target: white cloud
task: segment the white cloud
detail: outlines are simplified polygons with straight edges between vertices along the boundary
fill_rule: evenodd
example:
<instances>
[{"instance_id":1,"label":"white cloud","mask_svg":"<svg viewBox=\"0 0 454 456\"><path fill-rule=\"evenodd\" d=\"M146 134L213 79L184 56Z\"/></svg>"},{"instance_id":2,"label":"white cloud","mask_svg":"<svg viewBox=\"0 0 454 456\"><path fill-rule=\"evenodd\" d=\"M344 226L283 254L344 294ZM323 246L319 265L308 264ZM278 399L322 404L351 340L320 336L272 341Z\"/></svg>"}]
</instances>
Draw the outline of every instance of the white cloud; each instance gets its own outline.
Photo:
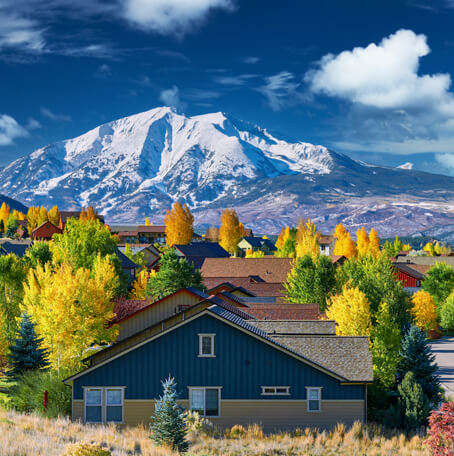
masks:
<instances>
[{"instance_id":1,"label":"white cloud","mask_svg":"<svg viewBox=\"0 0 454 456\"><path fill-rule=\"evenodd\" d=\"M182 36L201 23L210 11L217 8L227 10L231 10L233 6L232 0L123 0L123 13L125 18L134 24L143 29L157 32L164 35L171 35Z\"/></svg>"},{"instance_id":2,"label":"white cloud","mask_svg":"<svg viewBox=\"0 0 454 456\"><path fill-rule=\"evenodd\" d=\"M258 63L261 59L258 57L252 56L248 56L250 57L246 57L242 58L242 62L246 64L254 64Z\"/></svg>"},{"instance_id":3,"label":"white cloud","mask_svg":"<svg viewBox=\"0 0 454 456\"><path fill-rule=\"evenodd\" d=\"M438 163L445 169L449 172L448 173L454 176L454 154L450 154L446 153L447 154L435 154L435 158Z\"/></svg>"},{"instance_id":4,"label":"white cloud","mask_svg":"<svg viewBox=\"0 0 454 456\"><path fill-rule=\"evenodd\" d=\"M283 71L276 74L265 78L265 84L257 89L261 93L265 96L269 105L273 110L277 111L282 109L286 106L294 104L303 101L305 97L302 93L298 91L300 89L301 83L295 81L295 78L293 74L287 71Z\"/></svg>"},{"instance_id":5,"label":"white cloud","mask_svg":"<svg viewBox=\"0 0 454 456\"><path fill-rule=\"evenodd\" d=\"M449 74L423 75L418 75L419 59L431 53L425 35L416 35L412 30L399 30L394 34L384 39L377 45L373 43L364 48L360 47L355 48L351 51L344 51L336 56L331 54L324 56L320 62L318 68L306 74L305 78L314 92L342 98L352 102L384 109L410 109L423 107L428 105L439 106L440 111L449 111L454 115L454 96L448 91L452 80Z\"/></svg>"},{"instance_id":6,"label":"white cloud","mask_svg":"<svg viewBox=\"0 0 454 456\"><path fill-rule=\"evenodd\" d=\"M72 120L71 116L52 112L49 108L41 107L40 110L41 114L45 117L55 121L69 122L73 121Z\"/></svg>"},{"instance_id":7,"label":"white cloud","mask_svg":"<svg viewBox=\"0 0 454 456\"><path fill-rule=\"evenodd\" d=\"M42 52L45 46L44 29L39 27L34 21L16 14L16 13L7 12L0 10L0 48L10 49L13 50L22 49L29 52L38 53Z\"/></svg>"},{"instance_id":8,"label":"white cloud","mask_svg":"<svg viewBox=\"0 0 454 456\"><path fill-rule=\"evenodd\" d=\"M0 114L0 146L10 145L13 144L16 138L25 137L29 135L26 129L20 125L18 123L14 118L6 114Z\"/></svg>"},{"instance_id":9,"label":"white cloud","mask_svg":"<svg viewBox=\"0 0 454 456\"><path fill-rule=\"evenodd\" d=\"M108 78L112 75L112 71L110 66L106 64L103 64L99 66L95 73L95 77L102 79L106 79Z\"/></svg>"},{"instance_id":10,"label":"white cloud","mask_svg":"<svg viewBox=\"0 0 454 456\"><path fill-rule=\"evenodd\" d=\"M181 101L178 87L174 85L171 88L161 91L159 98L166 106L174 107L178 109L183 109L185 104Z\"/></svg>"},{"instance_id":11,"label":"white cloud","mask_svg":"<svg viewBox=\"0 0 454 456\"><path fill-rule=\"evenodd\" d=\"M248 80L253 79L257 77L257 75L253 74L241 74L243 75L231 76L223 76L217 77L216 76L215 81L223 85L240 86L244 85Z\"/></svg>"},{"instance_id":12,"label":"white cloud","mask_svg":"<svg viewBox=\"0 0 454 456\"><path fill-rule=\"evenodd\" d=\"M41 123L37 120L33 118L29 118L28 120L27 127L28 130L32 130L42 128L42 127Z\"/></svg>"}]
</instances>

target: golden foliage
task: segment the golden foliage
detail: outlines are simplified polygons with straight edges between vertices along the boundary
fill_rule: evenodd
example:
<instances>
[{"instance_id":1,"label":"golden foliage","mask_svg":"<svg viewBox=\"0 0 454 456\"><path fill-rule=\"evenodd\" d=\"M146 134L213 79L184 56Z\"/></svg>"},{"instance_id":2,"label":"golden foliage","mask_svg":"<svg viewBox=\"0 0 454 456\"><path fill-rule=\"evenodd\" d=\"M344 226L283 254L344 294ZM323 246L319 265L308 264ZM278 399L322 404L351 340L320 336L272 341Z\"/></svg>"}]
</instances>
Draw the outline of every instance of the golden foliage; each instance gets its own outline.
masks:
<instances>
[{"instance_id":1,"label":"golden foliage","mask_svg":"<svg viewBox=\"0 0 454 456\"><path fill-rule=\"evenodd\" d=\"M144 270L140 271L136 279L133 284L133 289L131 293L131 297L134 299L138 299L142 300L146 298L146 294L145 293L149 278L150 278L150 274L146 269L142 269Z\"/></svg>"},{"instance_id":2,"label":"golden foliage","mask_svg":"<svg viewBox=\"0 0 454 456\"><path fill-rule=\"evenodd\" d=\"M39 209L37 224L37 226L39 226L47 221L48 221L48 217L47 210L44 206L41 206Z\"/></svg>"},{"instance_id":3,"label":"golden foliage","mask_svg":"<svg viewBox=\"0 0 454 456\"><path fill-rule=\"evenodd\" d=\"M82 268L75 270L67 262L53 268L49 263L44 266L38 265L35 270L31 269L28 275L28 280L24 287L23 311L27 312L36 323L36 331L43 340L43 346L49 350L49 359L52 367L57 370L61 368L76 369L81 367L81 359L85 350L95 344L108 343L114 341L118 331L116 327L107 328L108 323L114 318L113 306L113 297L118 284L118 279L113 264L109 259L98 256L94 264L92 274L88 269Z\"/></svg>"},{"instance_id":4,"label":"golden foliage","mask_svg":"<svg viewBox=\"0 0 454 456\"><path fill-rule=\"evenodd\" d=\"M373 255L374 256L376 256L380 254L380 240L379 238L376 230L372 228L370 231L369 236L369 253Z\"/></svg>"},{"instance_id":5,"label":"golden foliage","mask_svg":"<svg viewBox=\"0 0 454 456\"><path fill-rule=\"evenodd\" d=\"M309 219L306 220L300 219L296 235L296 256L301 257L305 255L311 255L311 257L315 259L319 255L320 251L318 241L320 237L320 233L316 229L315 224Z\"/></svg>"},{"instance_id":6,"label":"golden foliage","mask_svg":"<svg viewBox=\"0 0 454 456\"><path fill-rule=\"evenodd\" d=\"M87 220L87 213L84 206L83 208L82 206L82 209L80 213L80 217L79 215L80 220Z\"/></svg>"},{"instance_id":7,"label":"golden foliage","mask_svg":"<svg viewBox=\"0 0 454 456\"><path fill-rule=\"evenodd\" d=\"M356 249L354 241L352 240L349 232L345 228L342 224L338 224L335 228L334 236L336 239L334 250L334 255L342 255L349 259L356 255Z\"/></svg>"},{"instance_id":8,"label":"golden foliage","mask_svg":"<svg viewBox=\"0 0 454 456\"><path fill-rule=\"evenodd\" d=\"M39 208L37 207L32 206L28 208L27 217L27 224L28 232L31 233L31 231L35 229L38 225L39 212Z\"/></svg>"},{"instance_id":9,"label":"golden foliage","mask_svg":"<svg viewBox=\"0 0 454 456\"><path fill-rule=\"evenodd\" d=\"M87 210L87 220L95 220L96 218L96 214L94 209L93 206L89 206Z\"/></svg>"},{"instance_id":10,"label":"golden foliage","mask_svg":"<svg viewBox=\"0 0 454 456\"><path fill-rule=\"evenodd\" d=\"M290 230L289 227L282 227L275 244L276 247L279 251L284 246L285 240L286 231L287 229Z\"/></svg>"},{"instance_id":11,"label":"golden foliage","mask_svg":"<svg viewBox=\"0 0 454 456\"><path fill-rule=\"evenodd\" d=\"M342 293L331 297L328 302L328 307L326 312L327 318L336 321L336 334L344 336L369 336L372 328L371 319L370 304L364 293L360 291L358 287L351 288L348 283L342 288Z\"/></svg>"},{"instance_id":12,"label":"golden foliage","mask_svg":"<svg viewBox=\"0 0 454 456\"><path fill-rule=\"evenodd\" d=\"M151 218L146 218L145 221L145 226L152 226L153 224L153 222L149 219Z\"/></svg>"},{"instance_id":13,"label":"golden foliage","mask_svg":"<svg viewBox=\"0 0 454 456\"><path fill-rule=\"evenodd\" d=\"M6 360L6 357L8 353L10 341L8 340L7 333L7 327L6 316L1 307L0 308L0 366L3 366Z\"/></svg>"},{"instance_id":14,"label":"golden foliage","mask_svg":"<svg viewBox=\"0 0 454 456\"><path fill-rule=\"evenodd\" d=\"M438 325L438 317L437 312L436 305L434 300L430 294L424 290L420 290L414 294L411 299L413 305L410 313L414 316L416 325L423 331L428 331L436 329Z\"/></svg>"},{"instance_id":15,"label":"golden foliage","mask_svg":"<svg viewBox=\"0 0 454 456\"><path fill-rule=\"evenodd\" d=\"M0 208L0 219L3 223L3 232L6 232L6 228L8 220L10 213L10 209L8 205L4 202L3 202Z\"/></svg>"},{"instance_id":16,"label":"golden foliage","mask_svg":"<svg viewBox=\"0 0 454 456\"><path fill-rule=\"evenodd\" d=\"M357 254L359 256L369 255L376 256L380 254L380 240L376 231L372 228L369 235L363 226L361 229L357 230L357 240L356 244Z\"/></svg>"},{"instance_id":17,"label":"golden foliage","mask_svg":"<svg viewBox=\"0 0 454 456\"><path fill-rule=\"evenodd\" d=\"M175 202L171 210L167 212L164 219L166 236L166 242L168 246L172 246L176 244L188 244L192 239L194 231L193 230L193 224L194 218L186 204L182 206L179 202Z\"/></svg>"},{"instance_id":18,"label":"golden foliage","mask_svg":"<svg viewBox=\"0 0 454 456\"><path fill-rule=\"evenodd\" d=\"M227 251L232 254L236 254L239 242L245 235L244 225L240 223L236 211L233 209L226 209L222 212L221 219L221 225L219 231L219 242L222 247Z\"/></svg>"},{"instance_id":19,"label":"golden foliage","mask_svg":"<svg viewBox=\"0 0 454 456\"><path fill-rule=\"evenodd\" d=\"M25 220L26 216L25 214L15 209L14 209L12 213L13 216L18 220Z\"/></svg>"},{"instance_id":20,"label":"golden foliage","mask_svg":"<svg viewBox=\"0 0 454 456\"><path fill-rule=\"evenodd\" d=\"M206 230L205 237L206 240L212 242L218 242L219 240L219 228L215 227L216 226L211 226Z\"/></svg>"},{"instance_id":21,"label":"golden foliage","mask_svg":"<svg viewBox=\"0 0 454 456\"><path fill-rule=\"evenodd\" d=\"M260 250L256 251L251 250L253 249L248 249L246 252L245 257L248 258L262 258L265 256L264 252Z\"/></svg>"},{"instance_id":22,"label":"golden foliage","mask_svg":"<svg viewBox=\"0 0 454 456\"><path fill-rule=\"evenodd\" d=\"M58 207L59 206L54 205L48 212L48 218L51 223L56 226L59 226L60 217L60 213Z\"/></svg>"}]
</instances>

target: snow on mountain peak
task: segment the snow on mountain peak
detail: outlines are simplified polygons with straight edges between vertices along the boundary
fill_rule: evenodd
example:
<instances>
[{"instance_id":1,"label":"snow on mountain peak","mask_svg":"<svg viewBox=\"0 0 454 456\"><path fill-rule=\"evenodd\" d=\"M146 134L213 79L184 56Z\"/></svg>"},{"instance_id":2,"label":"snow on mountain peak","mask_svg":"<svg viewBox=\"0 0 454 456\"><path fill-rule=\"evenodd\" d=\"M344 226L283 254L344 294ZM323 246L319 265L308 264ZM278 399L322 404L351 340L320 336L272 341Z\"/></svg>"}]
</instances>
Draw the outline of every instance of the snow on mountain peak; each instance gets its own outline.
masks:
<instances>
[{"instance_id":1,"label":"snow on mountain peak","mask_svg":"<svg viewBox=\"0 0 454 456\"><path fill-rule=\"evenodd\" d=\"M407 170L413 170L414 166L413 163L409 162L407 162L398 166L397 167L397 168Z\"/></svg>"}]
</instances>

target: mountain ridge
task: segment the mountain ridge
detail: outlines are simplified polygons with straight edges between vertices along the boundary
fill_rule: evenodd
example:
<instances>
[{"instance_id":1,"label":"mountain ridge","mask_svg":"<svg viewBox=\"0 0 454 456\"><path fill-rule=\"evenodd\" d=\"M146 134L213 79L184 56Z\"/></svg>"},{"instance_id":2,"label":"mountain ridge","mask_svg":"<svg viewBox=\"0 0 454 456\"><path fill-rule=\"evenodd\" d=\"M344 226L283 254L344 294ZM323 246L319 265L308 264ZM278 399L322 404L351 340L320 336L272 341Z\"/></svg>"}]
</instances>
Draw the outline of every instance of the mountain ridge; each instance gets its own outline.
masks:
<instances>
[{"instance_id":1,"label":"mountain ridge","mask_svg":"<svg viewBox=\"0 0 454 456\"><path fill-rule=\"evenodd\" d=\"M289 142L252 123L241 121L221 112L187 117L168 107L161 107L105 123L77 137L47 145L13 162L0 171L0 192L29 204L59 205L63 210L93 205L112 222L143 221L146 216L161 219L174 200L186 202L194 213L198 223L215 223L222 207L235 207L250 226L262 229L268 226L274 231L284 224L295 223L300 216L310 216L330 230L333 223L346 219L353 228L357 220L348 220L354 213L363 214L374 212L376 217L362 217L365 223L380 223L385 220L403 218L393 229L406 234L428 228L427 211L418 207L418 203L432 207L432 220L442 224L454 223L454 178L407 169L385 167L361 162L322 146L299 141ZM402 215L413 206L415 214ZM389 229L383 226L381 234L388 234ZM405 211L397 209L406 201ZM264 211L257 211L253 203Z\"/></svg>"}]
</instances>

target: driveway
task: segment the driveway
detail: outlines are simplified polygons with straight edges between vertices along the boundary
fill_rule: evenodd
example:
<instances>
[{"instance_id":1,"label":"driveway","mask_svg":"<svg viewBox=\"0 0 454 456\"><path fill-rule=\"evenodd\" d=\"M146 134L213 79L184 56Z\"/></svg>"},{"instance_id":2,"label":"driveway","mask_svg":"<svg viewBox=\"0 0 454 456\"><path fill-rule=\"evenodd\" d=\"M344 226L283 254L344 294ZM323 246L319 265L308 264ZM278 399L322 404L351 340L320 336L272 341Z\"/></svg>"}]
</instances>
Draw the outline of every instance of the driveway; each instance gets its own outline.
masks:
<instances>
[{"instance_id":1,"label":"driveway","mask_svg":"<svg viewBox=\"0 0 454 456\"><path fill-rule=\"evenodd\" d=\"M438 340L431 341L432 351L435 355L437 363L439 367L438 373L440 376L442 385L448 397L454 398L454 337L445 337Z\"/></svg>"}]
</instances>

